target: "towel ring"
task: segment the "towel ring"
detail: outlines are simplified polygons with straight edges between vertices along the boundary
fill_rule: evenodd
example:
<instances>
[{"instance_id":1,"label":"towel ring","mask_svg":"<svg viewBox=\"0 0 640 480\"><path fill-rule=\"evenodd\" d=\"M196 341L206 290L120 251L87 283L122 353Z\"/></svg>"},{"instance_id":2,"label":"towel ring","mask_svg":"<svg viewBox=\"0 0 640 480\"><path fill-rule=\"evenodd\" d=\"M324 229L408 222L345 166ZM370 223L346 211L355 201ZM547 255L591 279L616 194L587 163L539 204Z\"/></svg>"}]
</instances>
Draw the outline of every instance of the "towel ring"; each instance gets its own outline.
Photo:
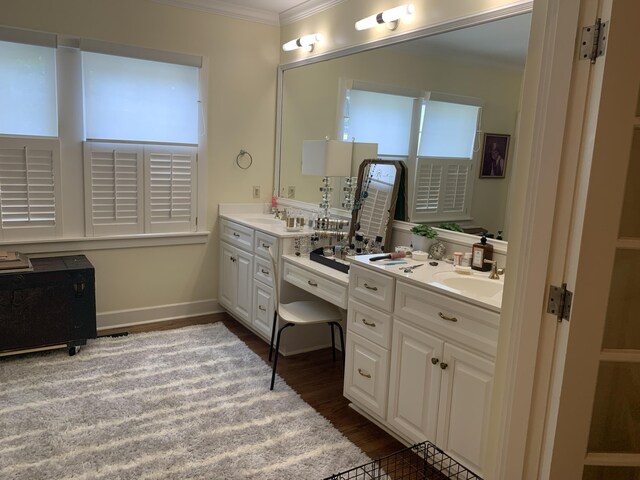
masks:
<instances>
[{"instance_id":1,"label":"towel ring","mask_svg":"<svg viewBox=\"0 0 640 480\"><path fill-rule=\"evenodd\" d=\"M239 153L236 158L236 163L238 167L245 170L251 167L252 163L253 163L253 159L250 153L242 149L241 149ZM250 160L248 166L244 167L240 165L240 158L244 156L244 154L248 156Z\"/></svg>"}]
</instances>

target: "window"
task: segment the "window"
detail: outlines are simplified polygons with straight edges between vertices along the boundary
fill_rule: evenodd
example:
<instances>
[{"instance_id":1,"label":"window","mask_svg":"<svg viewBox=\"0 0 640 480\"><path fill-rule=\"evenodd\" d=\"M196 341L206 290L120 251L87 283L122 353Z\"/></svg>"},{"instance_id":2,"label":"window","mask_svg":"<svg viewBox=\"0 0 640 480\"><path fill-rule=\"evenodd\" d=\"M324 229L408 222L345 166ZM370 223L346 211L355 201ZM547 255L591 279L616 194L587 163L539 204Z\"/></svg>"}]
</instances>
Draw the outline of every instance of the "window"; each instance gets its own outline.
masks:
<instances>
[{"instance_id":1,"label":"window","mask_svg":"<svg viewBox=\"0 0 640 480\"><path fill-rule=\"evenodd\" d=\"M86 221L86 235L91 236L118 234L185 232L196 230L196 172L198 130L199 69L193 66L174 64L88 52L82 52L86 138L91 139L85 143L84 154ZM95 139L112 141L106 144ZM146 142L163 142L161 145ZM114 140L128 143L113 143Z\"/></svg>"},{"instance_id":2,"label":"window","mask_svg":"<svg viewBox=\"0 0 640 480\"><path fill-rule=\"evenodd\" d=\"M197 162L205 115L199 103L203 57L152 50L85 39L65 40L66 47L57 45L57 35L0 27L0 240L9 241L73 238L84 235L89 237L196 232L198 207L204 215L206 202L198 202L198 178L204 179L204 166ZM65 125L64 138L58 138L58 121ZM62 205L63 192L68 208ZM60 161L63 146L64 162Z\"/></svg>"},{"instance_id":3,"label":"window","mask_svg":"<svg viewBox=\"0 0 640 480\"><path fill-rule=\"evenodd\" d=\"M60 188L60 148L58 138L56 80L56 50L50 46L19 43L1 40L0 45L0 136L0 227L0 239L10 241L26 237L33 238L48 238L60 234L59 210ZM46 44L53 42L45 35L37 38L39 42Z\"/></svg>"},{"instance_id":4,"label":"window","mask_svg":"<svg viewBox=\"0 0 640 480\"><path fill-rule=\"evenodd\" d=\"M347 141L354 137L358 141L378 143L379 157L401 159L410 166L409 182L414 186L410 212L411 221L418 222L468 219L473 183L471 175L475 165L476 142L481 102L475 99L443 94L393 91L385 87L352 82L352 88L346 90L342 134L343 140Z\"/></svg>"},{"instance_id":5,"label":"window","mask_svg":"<svg viewBox=\"0 0 640 480\"><path fill-rule=\"evenodd\" d=\"M422 103L416 172L411 217L412 221L460 220L469 218L469 210L472 194L472 173L474 166L474 149L480 111L479 105L471 105L429 99Z\"/></svg>"},{"instance_id":6,"label":"window","mask_svg":"<svg viewBox=\"0 0 640 480\"><path fill-rule=\"evenodd\" d=\"M82 52L86 138L91 139L192 144L198 144L198 106L199 90L198 83L199 71L196 67L89 52Z\"/></svg>"},{"instance_id":7,"label":"window","mask_svg":"<svg viewBox=\"0 0 640 480\"><path fill-rule=\"evenodd\" d=\"M43 46L0 41L0 134L7 135L21 135L57 137L58 133L56 98L56 57L54 48Z\"/></svg>"}]
</instances>

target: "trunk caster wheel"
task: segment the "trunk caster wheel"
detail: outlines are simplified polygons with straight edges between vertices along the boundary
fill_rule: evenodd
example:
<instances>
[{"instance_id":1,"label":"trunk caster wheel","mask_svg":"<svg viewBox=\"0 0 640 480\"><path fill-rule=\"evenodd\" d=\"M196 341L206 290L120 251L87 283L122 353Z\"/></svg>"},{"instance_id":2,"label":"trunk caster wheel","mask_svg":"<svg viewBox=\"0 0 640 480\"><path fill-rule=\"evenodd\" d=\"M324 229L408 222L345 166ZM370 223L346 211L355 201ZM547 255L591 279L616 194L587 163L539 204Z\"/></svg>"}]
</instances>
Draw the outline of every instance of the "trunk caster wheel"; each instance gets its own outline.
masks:
<instances>
[{"instance_id":1,"label":"trunk caster wheel","mask_svg":"<svg viewBox=\"0 0 640 480\"><path fill-rule=\"evenodd\" d=\"M78 353L79 353L81 347L79 346L72 346L74 347L69 347L68 354L69 352L69 356L74 356Z\"/></svg>"}]
</instances>

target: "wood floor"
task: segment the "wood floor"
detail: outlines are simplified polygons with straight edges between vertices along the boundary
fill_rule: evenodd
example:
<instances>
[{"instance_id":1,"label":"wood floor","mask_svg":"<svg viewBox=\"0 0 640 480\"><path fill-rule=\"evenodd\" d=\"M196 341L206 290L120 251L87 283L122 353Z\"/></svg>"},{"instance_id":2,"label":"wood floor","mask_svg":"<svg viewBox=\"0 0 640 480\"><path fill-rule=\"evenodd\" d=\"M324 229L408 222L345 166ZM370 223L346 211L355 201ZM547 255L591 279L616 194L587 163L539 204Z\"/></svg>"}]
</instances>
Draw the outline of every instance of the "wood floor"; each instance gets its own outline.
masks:
<instances>
[{"instance_id":1,"label":"wood floor","mask_svg":"<svg viewBox=\"0 0 640 480\"><path fill-rule=\"evenodd\" d=\"M349 402L342 396L343 380L343 364L339 354L335 363L332 360L331 349L327 349L307 353L279 358L278 373L301 397L305 401L326 418L346 437L372 458L378 458L396 452L405 446L349 407ZM145 331L171 329L196 324L210 323L220 321L267 363L269 345L227 314L217 314L201 317L132 327L125 329L114 329L99 332L101 336L117 334L125 332L134 333ZM268 388L269 379L265 378L265 389Z\"/></svg>"}]
</instances>

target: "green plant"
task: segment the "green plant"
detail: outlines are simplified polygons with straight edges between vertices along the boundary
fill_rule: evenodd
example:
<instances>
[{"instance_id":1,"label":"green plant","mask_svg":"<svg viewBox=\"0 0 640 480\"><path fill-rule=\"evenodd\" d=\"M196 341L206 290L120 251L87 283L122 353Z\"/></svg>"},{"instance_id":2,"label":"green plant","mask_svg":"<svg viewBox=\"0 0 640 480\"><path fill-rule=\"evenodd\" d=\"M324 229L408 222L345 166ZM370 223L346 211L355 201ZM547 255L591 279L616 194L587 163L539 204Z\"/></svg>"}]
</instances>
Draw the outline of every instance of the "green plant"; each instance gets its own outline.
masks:
<instances>
[{"instance_id":1,"label":"green plant","mask_svg":"<svg viewBox=\"0 0 640 480\"><path fill-rule=\"evenodd\" d=\"M438 225L437 224L437 228L445 229L447 230L459 232L464 233L463 229L461 228L459 224L455 223L442 223Z\"/></svg>"},{"instance_id":2,"label":"green plant","mask_svg":"<svg viewBox=\"0 0 640 480\"><path fill-rule=\"evenodd\" d=\"M411 229L411 233L431 239L437 237L438 233L430 226L422 224L418 224Z\"/></svg>"}]
</instances>

